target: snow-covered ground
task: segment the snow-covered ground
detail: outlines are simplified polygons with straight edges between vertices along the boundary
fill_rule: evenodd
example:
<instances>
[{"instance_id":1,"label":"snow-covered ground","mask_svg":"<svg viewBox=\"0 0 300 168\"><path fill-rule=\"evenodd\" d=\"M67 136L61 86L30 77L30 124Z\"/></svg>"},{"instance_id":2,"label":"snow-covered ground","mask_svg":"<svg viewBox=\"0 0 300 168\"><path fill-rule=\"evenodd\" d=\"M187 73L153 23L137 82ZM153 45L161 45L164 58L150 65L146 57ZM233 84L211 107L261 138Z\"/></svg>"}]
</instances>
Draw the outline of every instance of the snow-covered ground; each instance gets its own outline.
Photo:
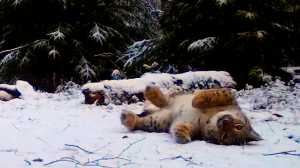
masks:
<instances>
[{"instance_id":1,"label":"snow-covered ground","mask_svg":"<svg viewBox=\"0 0 300 168\"><path fill-rule=\"evenodd\" d=\"M298 105L297 101L299 97L296 93L300 93L297 87L292 90L283 90L277 89L283 87L280 83L269 89L261 88L250 91L239 92L238 102L251 119L254 129L263 137L265 141L253 142L243 146L225 146L212 144L197 140L187 144L176 144L169 134L163 133L148 133L140 131L130 132L120 124L120 114L123 109L128 109L134 111L139 111L143 108L142 103L131 104L100 106L82 104L84 97L79 89L70 90L70 94L66 92L54 94L33 91L32 87L23 82L17 81L17 88L22 94L22 98L4 102L0 101L0 131L2 135L0 139L0 168L34 167L53 167L57 168L102 167L157 168L206 167L229 168L250 167L277 168L288 167L300 167L300 133ZM274 102L273 109L269 106L262 110L250 110L258 101L263 102L266 96L271 94L275 99L277 94L286 94L290 101L281 104Z\"/></svg>"}]
</instances>

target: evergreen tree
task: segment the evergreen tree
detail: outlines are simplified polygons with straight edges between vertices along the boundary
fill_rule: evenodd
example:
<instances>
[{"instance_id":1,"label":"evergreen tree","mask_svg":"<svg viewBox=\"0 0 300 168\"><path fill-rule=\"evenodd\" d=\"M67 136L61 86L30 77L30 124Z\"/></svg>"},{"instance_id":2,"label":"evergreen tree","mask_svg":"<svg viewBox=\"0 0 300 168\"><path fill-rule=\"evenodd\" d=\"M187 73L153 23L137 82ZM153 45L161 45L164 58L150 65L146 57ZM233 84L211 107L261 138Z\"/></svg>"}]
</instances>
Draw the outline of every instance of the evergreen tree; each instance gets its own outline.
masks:
<instances>
[{"instance_id":1,"label":"evergreen tree","mask_svg":"<svg viewBox=\"0 0 300 168\"><path fill-rule=\"evenodd\" d=\"M9 82L13 77L26 80L39 86L44 86L44 90L52 90L62 78L69 81L72 76L78 82L85 82L88 80L97 81L101 79L108 79L113 69L121 69L123 65L120 61L116 63L117 58L135 41L155 37L156 35L157 24L153 24L153 17L144 0L90 0L86 1L78 0L0 0L0 56L1 60L0 65L1 74L0 78L5 82ZM47 82L49 85L49 89L45 88Z\"/></svg>"},{"instance_id":2,"label":"evergreen tree","mask_svg":"<svg viewBox=\"0 0 300 168\"><path fill-rule=\"evenodd\" d=\"M299 55L299 25L299 8L300 0L269 0L265 1L257 0L200 0L196 1L192 0L172 0L167 3L161 19L161 25L165 33L164 37L156 43L156 47L149 58L156 58L152 61L158 61L161 63L179 65L180 71L184 72L190 66L199 70L224 70L229 72L239 84L239 88L244 87L251 69L258 67L268 73L272 73L273 69L281 66L296 65L300 64Z\"/></svg>"}]
</instances>

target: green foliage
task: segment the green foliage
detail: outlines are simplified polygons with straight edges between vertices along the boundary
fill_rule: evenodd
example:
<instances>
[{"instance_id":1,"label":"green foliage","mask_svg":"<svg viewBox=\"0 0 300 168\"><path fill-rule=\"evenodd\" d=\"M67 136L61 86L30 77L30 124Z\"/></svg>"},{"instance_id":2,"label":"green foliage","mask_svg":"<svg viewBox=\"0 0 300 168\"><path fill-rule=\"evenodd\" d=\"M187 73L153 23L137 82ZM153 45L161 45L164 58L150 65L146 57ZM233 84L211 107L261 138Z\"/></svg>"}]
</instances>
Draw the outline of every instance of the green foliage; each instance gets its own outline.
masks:
<instances>
[{"instance_id":1,"label":"green foliage","mask_svg":"<svg viewBox=\"0 0 300 168\"><path fill-rule=\"evenodd\" d=\"M263 78L259 77L263 75L263 70L259 67L256 66L254 67L250 69L249 68L249 72L247 76L247 83L254 86L254 87L258 87L262 85L263 83L262 79Z\"/></svg>"},{"instance_id":2,"label":"green foliage","mask_svg":"<svg viewBox=\"0 0 300 168\"><path fill-rule=\"evenodd\" d=\"M153 60L159 63L173 64L180 65L179 71L186 71L185 67L190 66L199 70L223 70L228 71L242 88L247 81L249 70L254 67L258 67L267 73L272 71L273 67L277 68L281 66L286 66L290 63L294 63L294 65L300 65L299 57L300 51L300 43L299 39L300 35L300 0L295 0L291 1L273 0L262 1L258 0L200 0L196 1L190 0L170 0L167 5L160 21L162 28L165 33L164 37L156 42L156 47L149 58L158 58ZM212 42L211 38L218 39Z\"/></svg>"},{"instance_id":3,"label":"green foliage","mask_svg":"<svg viewBox=\"0 0 300 168\"><path fill-rule=\"evenodd\" d=\"M28 80L38 85L47 85L38 81L45 78L53 85L52 78L56 73L56 84L62 78L67 80L73 77L76 82L85 82L88 80L96 81L105 79L106 74L114 69L119 69L123 66L122 62L116 62L120 55L135 41L155 37L157 26L152 23L153 19L151 13L142 1L128 0L91 0L87 1L75 0L0 0L0 58L2 59L0 65L1 74L0 79L6 79L6 83L14 76Z\"/></svg>"}]
</instances>

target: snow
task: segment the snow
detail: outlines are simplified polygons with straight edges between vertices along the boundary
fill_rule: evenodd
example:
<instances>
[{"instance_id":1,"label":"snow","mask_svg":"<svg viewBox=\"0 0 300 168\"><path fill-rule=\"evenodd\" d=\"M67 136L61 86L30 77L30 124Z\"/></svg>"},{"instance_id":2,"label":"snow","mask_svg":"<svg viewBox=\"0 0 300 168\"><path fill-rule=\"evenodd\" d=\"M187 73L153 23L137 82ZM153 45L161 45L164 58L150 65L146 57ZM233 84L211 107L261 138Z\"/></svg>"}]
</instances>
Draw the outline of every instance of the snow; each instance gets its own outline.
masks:
<instances>
[{"instance_id":1,"label":"snow","mask_svg":"<svg viewBox=\"0 0 300 168\"><path fill-rule=\"evenodd\" d=\"M16 88L21 94L20 98L27 99L38 99L38 98L40 95L36 92L34 91L33 86L31 86L28 82L24 81L18 80L15 85Z\"/></svg>"},{"instance_id":2,"label":"snow","mask_svg":"<svg viewBox=\"0 0 300 168\"><path fill-rule=\"evenodd\" d=\"M300 73L298 72L296 72L300 70L300 67L281 67L281 69L293 75L296 75Z\"/></svg>"},{"instance_id":3,"label":"snow","mask_svg":"<svg viewBox=\"0 0 300 168\"><path fill-rule=\"evenodd\" d=\"M87 89L93 92L100 91L107 93L111 91L117 92L121 92L125 91L131 94L143 92L147 85L153 84L162 88L168 88L172 86L178 80L182 80L183 84L188 86L198 82L206 82L209 80L213 81L215 80L221 83L221 87L233 87L237 84L233 80L229 73L222 71L198 71L194 72L188 72L180 74L156 73L146 73L140 78L129 79L119 80L106 80L101 82L95 83L88 83L83 86L82 89L83 90Z\"/></svg>"},{"instance_id":4,"label":"snow","mask_svg":"<svg viewBox=\"0 0 300 168\"><path fill-rule=\"evenodd\" d=\"M253 142L243 146L225 146L208 143L204 141L196 141L186 144L176 144L169 133L149 133L141 131L130 132L120 123L120 114L123 109L134 111L141 111L143 103L130 104L99 106L82 104L84 97L80 89L74 89L70 92L64 92L53 94L36 91L26 81L17 81L16 86L24 97L6 102L0 101L0 130L3 134L0 138L0 164L2 168L33 167L53 167L66 168L95 167L97 163L103 167L126 167L130 168L143 167L161 167L165 168L184 167L214 167L218 168L259 167L300 167L299 155L291 155L300 152L300 132L298 103L294 102L288 105L280 105L280 102L273 102L274 108L260 109L254 110L252 101L258 97L265 96L265 88L254 89L241 92L237 100L251 121L253 127L264 139L263 141ZM294 94L288 87L281 85L279 81L275 81L273 85L269 85L268 93L275 95L281 93L290 96ZM156 81L157 75L146 74L145 84L152 80ZM126 84L122 85L123 89L128 86L136 84L134 80L129 80ZM170 76L161 73L166 82L171 80ZM279 152L287 152L282 154L265 155ZM188 81L190 73L186 73L185 77ZM300 97L295 96L295 101Z\"/></svg>"},{"instance_id":5,"label":"snow","mask_svg":"<svg viewBox=\"0 0 300 168\"><path fill-rule=\"evenodd\" d=\"M155 48L155 46L153 42L153 40L149 39L145 39L141 41L137 41L132 44L132 45L128 47L127 51L125 52L121 58L121 60L124 60L124 68L126 68L132 65L132 63L144 57L148 51L149 52L151 49Z\"/></svg>"},{"instance_id":6,"label":"snow","mask_svg":"<svg viewBox=\"0 0 300 168\"><path fill-rule=\"evenodd\" d=\"M211 46L216 43L216 37L206 37L208 38L200 39L197 41L196 41L189 45L188 50L189 51L205 50L207 50L213 47Z\"/></svg>"}]
</instances>

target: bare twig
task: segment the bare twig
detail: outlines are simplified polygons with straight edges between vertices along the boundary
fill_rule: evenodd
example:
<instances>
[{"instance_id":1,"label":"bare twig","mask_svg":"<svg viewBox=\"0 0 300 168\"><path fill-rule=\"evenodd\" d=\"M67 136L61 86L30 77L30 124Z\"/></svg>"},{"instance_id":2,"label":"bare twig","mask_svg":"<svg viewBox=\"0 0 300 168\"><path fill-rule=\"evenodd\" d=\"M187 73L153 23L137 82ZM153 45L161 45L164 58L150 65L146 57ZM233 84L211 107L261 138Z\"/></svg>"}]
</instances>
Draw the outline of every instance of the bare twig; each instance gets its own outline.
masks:
<instances>
[{"instance_id":1,"label":"bare twig","mask_svg":"<svg viewBox=\"0 0 300 168\"><path fill-rule=\"evenodd\" d=\"M273 133L275 133L275 132L270 125L268 121L266 121Z\"/></svg>"},{"instance_id":2,"label":"bare twig","mask_svg":"<svg viewBox=\"0 0 300 168\"><path fill-rule=\"evenodd\" d=\"M29 167L31 164L29 161L25 160L24 160L27 164L28 162Z\"/></svg>"},{"instance_id":3,"label":"bare twig","mask_svg":"<svg viewBox=\"0 0 300 168\"><path fill-rule=\"evenodd\" d=\"M107 146L112 143L114 143L114 141L112 142L110 142L98 149L94 151L93 152L93 153L100 150L101 149Z\"/></svg>"},{"instance_id":4,"label":"bare twig","mask_svg":"<svg viewBox=\"0 0 300 168\"><path fill-rule=\"evenodd\" d=\"M72 158L68 157L64 157L59 160L53 161L49 163L43 165L45 166L58 162L62 161L71 162L76 164L80 164L80 162Z\"/></svg>"},{"instance_id":5,"label":"bare twig","mask_svg":"<svg viewBox=\"0 0 300 168\"><path fill-rule=\"evenodd\" d=\"M95 154L92 152L90 152L76 145L73 145L65 144L65 146L74 147L75 147L87 153L88 154Z\"/></svg>"},{"instance_id":6,"label":"bare twig","mask_svg":"<svg viewBox=\"0 0 300 168\"><path fill-rule=\"evenodd\" d=\"M58 160L50 162L51 163L44 164L44 166L45 166L58 162L62 161L75 163L76 165L87 166L93 166L102 167L111 168L111 167L100 165L99 166L99 161L104 160L111 160L116 159L129 161L130 162L122 165L120 166L123 166L132 164L136 164L130 160L125 158L121 158L120 156L133 145L138 142L143 141L141 140L147 139L145 138L147 137L143 138L130 144L127 148L123 149L123 150L118 156L109 158L105 157L91 161L87 160L89 161L85 163L81 163L73 158L68 157L64 157ZM94 152L99 150L103 148L112 143L113 142L109 142L109 143L102 147L98 149L93 152L90 152L83 149L78 146L74 145L70 145L66 144L64 145L69 146L76 147L82 150L88 154L93 154Z\"/></svg>"},{"instance_id":7,"label":"bare twig","mask_svg":"<svg viewBox=\"0 0 300 168\"><path fill-rule=\"evenodd\" d=\"M180 158L187 162L190 162L187 164L194 164L192 165L202 166L203 163L201 161L200 164L194 163L196 162L191 161L192 157L192 156L188 158L187 159L183 157L180 155L181 156L177 156L169 158L160 159L160 161L163 160L170 160L168 159L173 160L180 159Z\"/></svg>"},{"instance_id":8,"label":"bare twig","mask_svg":"<svg viewBox=\"0 0 300 168\"><path fill-rule=\"evenodd\" d=\"M46 144L48 143L46 142L40 138L38 136L37 139L38 139L45 143Z\"/></svg>"},{"instance_id":9,"label":"bare twig","mask_svg":"<svg viewBox=\"0 0 300 168\"><path fill-rule=\"evenodd\" d=\"M17 130L21 131L22 130L18 129L13 123L13 125Z\"/></svg>"},{"instance_id":10,"label":"bare twig","mask_svg":"<svg viewBox=\"0 0 300 168\"><path fill-rule=\"evenodd\" d=\"M157 149L157 144L156 147L156 151L159 155L160 153Z\"/></svg>"},{"instance_id":11,"label":"bare twig","mask_svg":"<svg viewBox=\"0 0 300 168\"><path fill-rule=\"evenodd\" d=\"M73 145L65 144L65 146L74 147L75 147L87 153L88 154L95 154L96 151L98 151L103 148L107 146L112 143L114 142L109 142L109 143L98 149L92 152L86 150L76 145Z\"/></svg>"},{"instance_id":12,"label":"bare twig","mask_svg":"<svg viewBox=\"0 0 300 168\"><path fill-rule=\"evenodd\" d=\"M141 139L132 143L130 143L130 145L121 152L117 157L118 158L119 157L127 150L133 145L138 142L142 141L143 140L147 138L145 137Z\"/></svg>"},{"instance_id":13,"label":"bare twig","mask_svg":"<svg viewBox=\"0 0 300 168\"><path fill-rule=\"evenodd\" d=\"M292 150L290 151L285 151L276 153L264 154L261 155L265 156L278 155L278 154L291 155L300 156L300 154L293 154L289 152L296 152L296 150Z\"/></svg>"},{"instance_id":14,"label":"bare twig","mask_svg":"<svg viewBox=\"0 0 300 168\"><path fill-rule=\"evenodd\" d=\"M62 131L64 132L68 127L69 129L70 124L68 124L68 126Z\"/></svg>"},{"instance_id":15,"label":"bare twig","mask_svg":"<svg viewBox=\"0 0 300 168\"><path fill-rule=\"evenodd\" d=\"M18 155L18 153L17 155L18 149L17 149L14 151L15 155L20 156L22 155Z\"/></svg>"}]
</instances>

